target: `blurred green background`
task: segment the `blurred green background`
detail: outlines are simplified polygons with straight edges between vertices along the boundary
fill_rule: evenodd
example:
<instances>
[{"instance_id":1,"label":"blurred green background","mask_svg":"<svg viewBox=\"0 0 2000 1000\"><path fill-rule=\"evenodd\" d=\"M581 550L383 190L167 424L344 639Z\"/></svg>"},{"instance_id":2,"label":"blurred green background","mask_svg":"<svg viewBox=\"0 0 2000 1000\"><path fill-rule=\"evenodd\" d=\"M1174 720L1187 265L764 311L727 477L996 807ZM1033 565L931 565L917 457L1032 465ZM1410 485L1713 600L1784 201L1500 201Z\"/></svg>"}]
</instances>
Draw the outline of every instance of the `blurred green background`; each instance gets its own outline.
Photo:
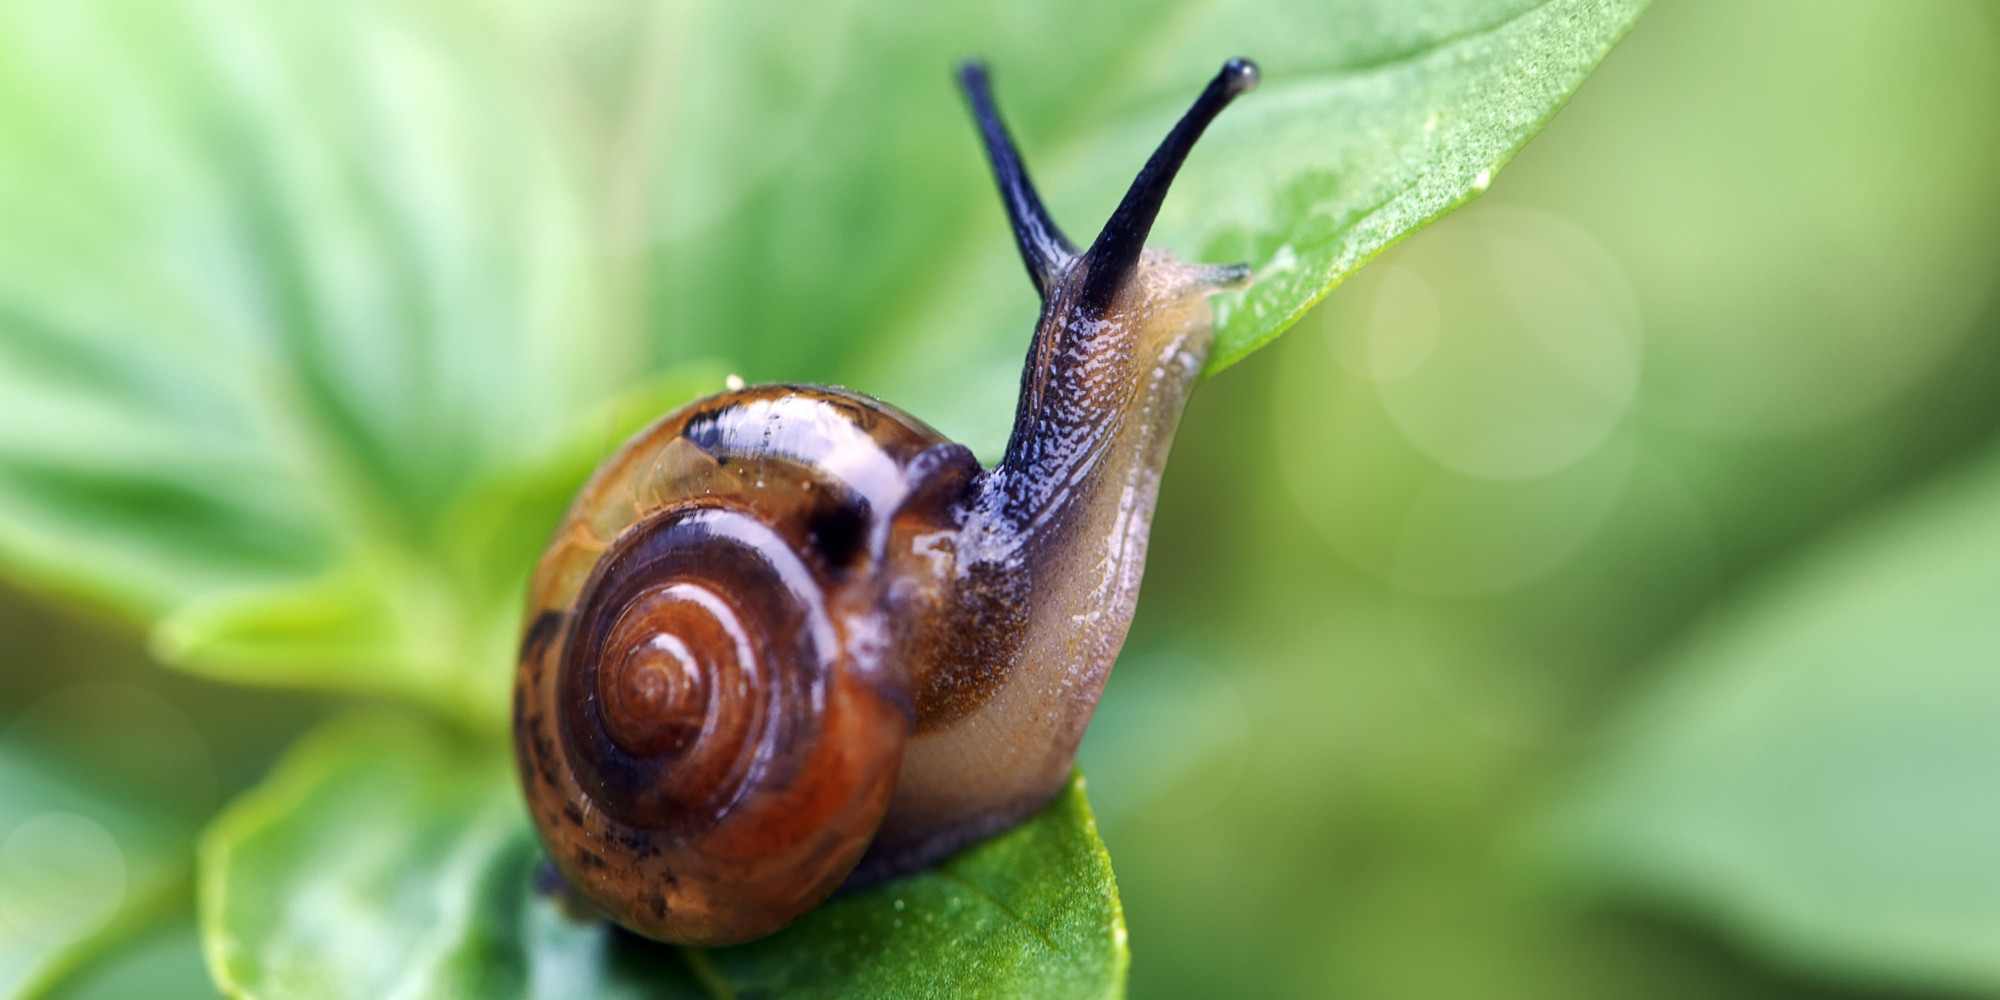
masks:
<instances>
[{"instance_id":1,"label":"blurred green background","mask_svg":"<svg viewBox=\"0 0 2000 1000\"><path fill-rule=\"evenodd\" d=\"M2000 7L1969 2L1659 0L1555 120L1473 204L1382 255L1277 343L1203 385L1190 406L1163 491L1139 616L1082 758L1132 929L1132 996L1525 997L2000 997L2000 475L2000 30ZM112 829L117 884L49 898L36 835L61 841L77 871L104 872L87 832L0 830L1 932L126 920L134 942L63 984L61 997L203 995L187 890L169 848L153 874L130 841L176 845L336 699L227 687L158 668L129 626L17 591L0 602L0 724L11 744L149 807L130 830Z\"/></svg>"}]
</instances>

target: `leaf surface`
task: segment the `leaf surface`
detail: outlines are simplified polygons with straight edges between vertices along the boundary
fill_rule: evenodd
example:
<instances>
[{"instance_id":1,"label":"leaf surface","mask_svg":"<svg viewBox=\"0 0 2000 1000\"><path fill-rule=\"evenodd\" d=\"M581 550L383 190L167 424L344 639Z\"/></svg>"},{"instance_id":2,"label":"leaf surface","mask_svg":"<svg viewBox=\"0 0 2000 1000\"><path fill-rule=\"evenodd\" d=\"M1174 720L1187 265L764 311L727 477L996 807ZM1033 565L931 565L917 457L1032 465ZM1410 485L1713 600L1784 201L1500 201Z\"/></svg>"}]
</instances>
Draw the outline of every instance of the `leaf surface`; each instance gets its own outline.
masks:
<instances>
[{"instance_id":1,"label":"leaf surface","mask_svg":"<svg viewBox=\"0 0 2000 1000\"><path fill-rule=\"evenodd\" d=\"M119 608L154 626L158 651L221 677L381 692L496 715L505 681L490 674L514 630L510 582L464 554L511 548L509 534L546 532L547 520L496 526L466 519L500 477L549 459L617 377L612 341L600 320L582 197L550 117L534 113L537 70L509 19L469 3L17 3L0 12L0 398L0 560L31 582Z\"/></svg>"},{"instance_id":2,"label":"leaf surface","mask_svg":"<svg viewBox=\"0 0 2000 1000\"><path fill-rule=\"evenodd\" d=\"M14 739L0 741L0 998L36 997L72 969L156 917L162 906L176 898L184 900L189 868L189 829L150 810L134 807L70 775L57 762Z\"/></svg>"},{"instance_id":3,"label":"leaf surface","mask_svg":"<svg viewBox=\"0 0 2000 1000\"><path fill-rule=\"evenodd\" d=\"M206 944L225 985L247 995L621 995L689 982L712 992L840 988L850 994L1108 995L1122 991L1126 955L1115 887L1078 787L1033 821L922 877L831 903L786 934L738 950L671 953L567 922L528 889L533 848L498 741L523 575L591 464L640 422L718 384L722 357L754 380L844 381L892 400L991 456L1007 426L1034 310L948 70L964 54L983 54L1059 218L1086 239L1154 144L1226 55L1261 60L1266 87L1224 118L1188 165L1154 240L1198 260L1251 262L1258 286L1218 302L1218 369L1270 339L1368 256L1481 190L1638 15L1643 0L1376 0L954 7L876 0L807 5L479 2L475 0L176 0L144 6L100 1L0 9L0 428L0 565L30 584L116 607L149 626L158 653L197 672L236 681L330 688L420 703L488 735L461 742L414 723L347 723L317 737L210 832L202 875Z\"/></svg>"},{"instance_id":4,"label":"leaf surface","mask_svg":"<svg viewBox=\"0 0 2000 1000\"><path fill-rule=\"evenodd\" d=\"M1227 56L1258 59L1264 85L1224 112L1188 160L1151 240L1202 262L1249 262L1259 275L1254 289L1217 299L1218 337L1208 370L1225 368L1283 331L1345 276L1394 241L1484 190L1495 172L1547 121L1638 15L1644 0L1348 0L1330 3L1248 0L1202 5L1024 3L940 10L906 0L816 5L807 14L707 6L644 37L632 106L657 107L643 205L652 225L648 325L660 357L727 353L754 379L838 379L902 405L990 459L1002 448L1038 303L1018 261L971 126L948 74L955 61L975 54L992 64L1000 105L1055 216L1077 242L1087 244L1148 155Z\"/></svg>"},{"instance_id":5,"label":"leaf surface","mask_svg":"<svg viewBox=\"0 0 2000 1000\"><path fill-rule=\"evenodd\" d=\"M1104 997L1121 993L1127 962L1124 927L1112 873L1078 781L1039 816L926 872L828 902L779 935L738 947L701 951L643 942L596 922L578 922L533 886L541 856L504 754L491 744L462 742L434 726L404 718L348 717L317 731L292 752L267 783L229 809L204 838L200 901L211 965L231 994L261 999L438 996L604 998L727 995Z\"/></svg>"},{"instance_id":6,"label":"leaf surface","mask_svg":"<svg viewBox=\"0 0 2000 1000\"><path fill-rule=\"evenodd\" d=\"M25 4L0 12L0 395L0 562L25 581L121 608L151 626L161 655L219 678L387 694L497 723L518 623L518 586L569 492L630 421L608 418L600 401L630 392L665 405L719 387L698 358L731 358L751 380L844 381L900 404L991 456L1005 434L1034 309L948 69L962 55L982 53L1059 217L1086 239L1159 137L1226 54L1261 58L1267 83L1214 126L1164 210L1155 240L1193 258L1255 264L1259 285L1219 302L1218 369L1274 336L1365 258L1471 195L1548 118L1637 14L1642 0L1356 0L1328 5L1262 0L1162 9L1136 3L935 8L902 0L856 0L781 11L761 5L368 0L355 4L181 0L163 5Z\"/></svg>"},{"instance_id":7,"label":"leaf surface","mask_svg":"<svg viewBox=\"0 0 2000 1000\"><path fill-rule=\"evenodd\" d=\"M200 942L191 907L182 900L183 917L126 942L107 954L99 956L46 995L47 1000L130 1000L141 997L147 1000L218 1000L219 996L203 964Z\"/></svg>"},{"instance_id":8,"label":"leaf surface","mask_svg":"<svg viewBox=\"0 0 2000 1000\"><path fill-rule=\"evenodd\" d=\"M2000 995L2000 853L2000 800L1992 792L2000 763L2000 462L1990 457L1831 542L1701 635L1669 664L1670 679L1629 722L1606 764L1568 808L1559 845L1578 879L1602 893L1640 899L1720 924L1746 943L1803 969L1886 985Z\"/></svg>"}]
</instances>

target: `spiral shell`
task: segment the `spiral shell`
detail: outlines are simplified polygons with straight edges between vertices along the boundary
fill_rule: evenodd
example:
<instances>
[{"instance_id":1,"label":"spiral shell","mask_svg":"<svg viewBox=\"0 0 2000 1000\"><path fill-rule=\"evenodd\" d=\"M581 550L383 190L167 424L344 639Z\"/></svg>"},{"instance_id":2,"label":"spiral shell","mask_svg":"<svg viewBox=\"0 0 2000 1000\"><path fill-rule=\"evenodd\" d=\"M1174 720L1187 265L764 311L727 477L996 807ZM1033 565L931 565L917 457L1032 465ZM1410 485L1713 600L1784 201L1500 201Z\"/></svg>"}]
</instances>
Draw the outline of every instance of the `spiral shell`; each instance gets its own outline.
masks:
<instances>
[{"instance_id":1,"label":"spiral shell","mask_svg":"<svg viewBox=\"0 0 2000 1000\"><path fill-rule=\"evenodd\" d=\"M609 462L571 511L531 584L532 624L524 642L516 702L516 746L533 815L557 867L583 896L637 932L701 946L747 940L784 925L835 889L867 847L888 804L913 719L887 593L891 526L923 526L923 480L973 460L909 417L861 397L824 389L766 387L707 399L660 421Z\"/></svg>"}]
</instances>

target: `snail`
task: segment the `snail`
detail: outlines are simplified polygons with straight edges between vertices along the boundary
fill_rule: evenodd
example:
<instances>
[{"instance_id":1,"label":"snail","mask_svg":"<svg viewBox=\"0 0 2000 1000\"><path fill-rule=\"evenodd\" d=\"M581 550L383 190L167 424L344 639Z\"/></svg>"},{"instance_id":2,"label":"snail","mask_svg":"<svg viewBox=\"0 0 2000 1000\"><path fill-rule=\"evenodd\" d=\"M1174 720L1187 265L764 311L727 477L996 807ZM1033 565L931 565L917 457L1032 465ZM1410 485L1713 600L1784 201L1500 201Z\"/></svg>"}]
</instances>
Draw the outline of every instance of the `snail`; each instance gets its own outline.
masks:
<instances>
[{"instance_id":1,"label":"snail","mask_svg":"<svg viewBox=\"0 0 2000 1000\"><path fill-rule=\"evenodd\" d=\"M1049 217L994 106L985 67L968 63L959 73L1026 268L1043 300L1004 457L992 468L898 408L837 387L754 385L696 401L642 430L599 468L569 510L532 576L514 696L513 741L530 812L556 871L581 898L634 933L700 947L747 941L782 928L845 884L860 886L919 869L1031 816L1060 791L1133 615L1159 480L1179 418L1213 340L1210 294L1248 283L1247 267L1190 265L1143 243L1185 155L1220 110L1259 81L1254 62L1228 61L1147 162L1096 239L1080 252Z\"/></svg>"}]
</instances>

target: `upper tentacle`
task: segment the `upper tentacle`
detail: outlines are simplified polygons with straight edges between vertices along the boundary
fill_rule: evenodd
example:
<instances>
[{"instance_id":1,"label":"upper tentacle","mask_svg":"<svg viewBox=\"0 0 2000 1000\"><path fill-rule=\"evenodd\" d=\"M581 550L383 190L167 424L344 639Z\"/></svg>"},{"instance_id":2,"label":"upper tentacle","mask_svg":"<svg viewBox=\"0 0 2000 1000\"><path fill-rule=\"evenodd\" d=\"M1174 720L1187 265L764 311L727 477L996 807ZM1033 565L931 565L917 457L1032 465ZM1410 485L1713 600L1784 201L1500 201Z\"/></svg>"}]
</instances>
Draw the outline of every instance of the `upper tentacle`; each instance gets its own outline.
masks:
<instances>
[{"instance_id":1,"label":"upper tentacle","mask_svg":"<svg viewBox=\"0 0 2000 1000\"><path fill-rule=\"evenodd\" d=\"M1085 255L1085 271L1077 305L1087 316L1101 315L1137 265L1146 240L1170 186L1184 160L1206 128L1234 98L1255 88L1261 75L1255 63L1245 58L1229 59L1149 159Z\"/></svg>"},{"instance_id":2,"label":"upper tentacle","mask_svg":"<svg viewBox=\"0 0 2000 1000\"><path fill-rule=\"evenodd\" d=\"M1077 248L1058 227L1042 204L1014 143L992 100L988 70L982 62L968 62L959 69L959 80L977 120L995 179L1000 189L1017 245L1035 286L1045 301L1064 269L1077 257Z\"/></svg>"}]
</instances>

